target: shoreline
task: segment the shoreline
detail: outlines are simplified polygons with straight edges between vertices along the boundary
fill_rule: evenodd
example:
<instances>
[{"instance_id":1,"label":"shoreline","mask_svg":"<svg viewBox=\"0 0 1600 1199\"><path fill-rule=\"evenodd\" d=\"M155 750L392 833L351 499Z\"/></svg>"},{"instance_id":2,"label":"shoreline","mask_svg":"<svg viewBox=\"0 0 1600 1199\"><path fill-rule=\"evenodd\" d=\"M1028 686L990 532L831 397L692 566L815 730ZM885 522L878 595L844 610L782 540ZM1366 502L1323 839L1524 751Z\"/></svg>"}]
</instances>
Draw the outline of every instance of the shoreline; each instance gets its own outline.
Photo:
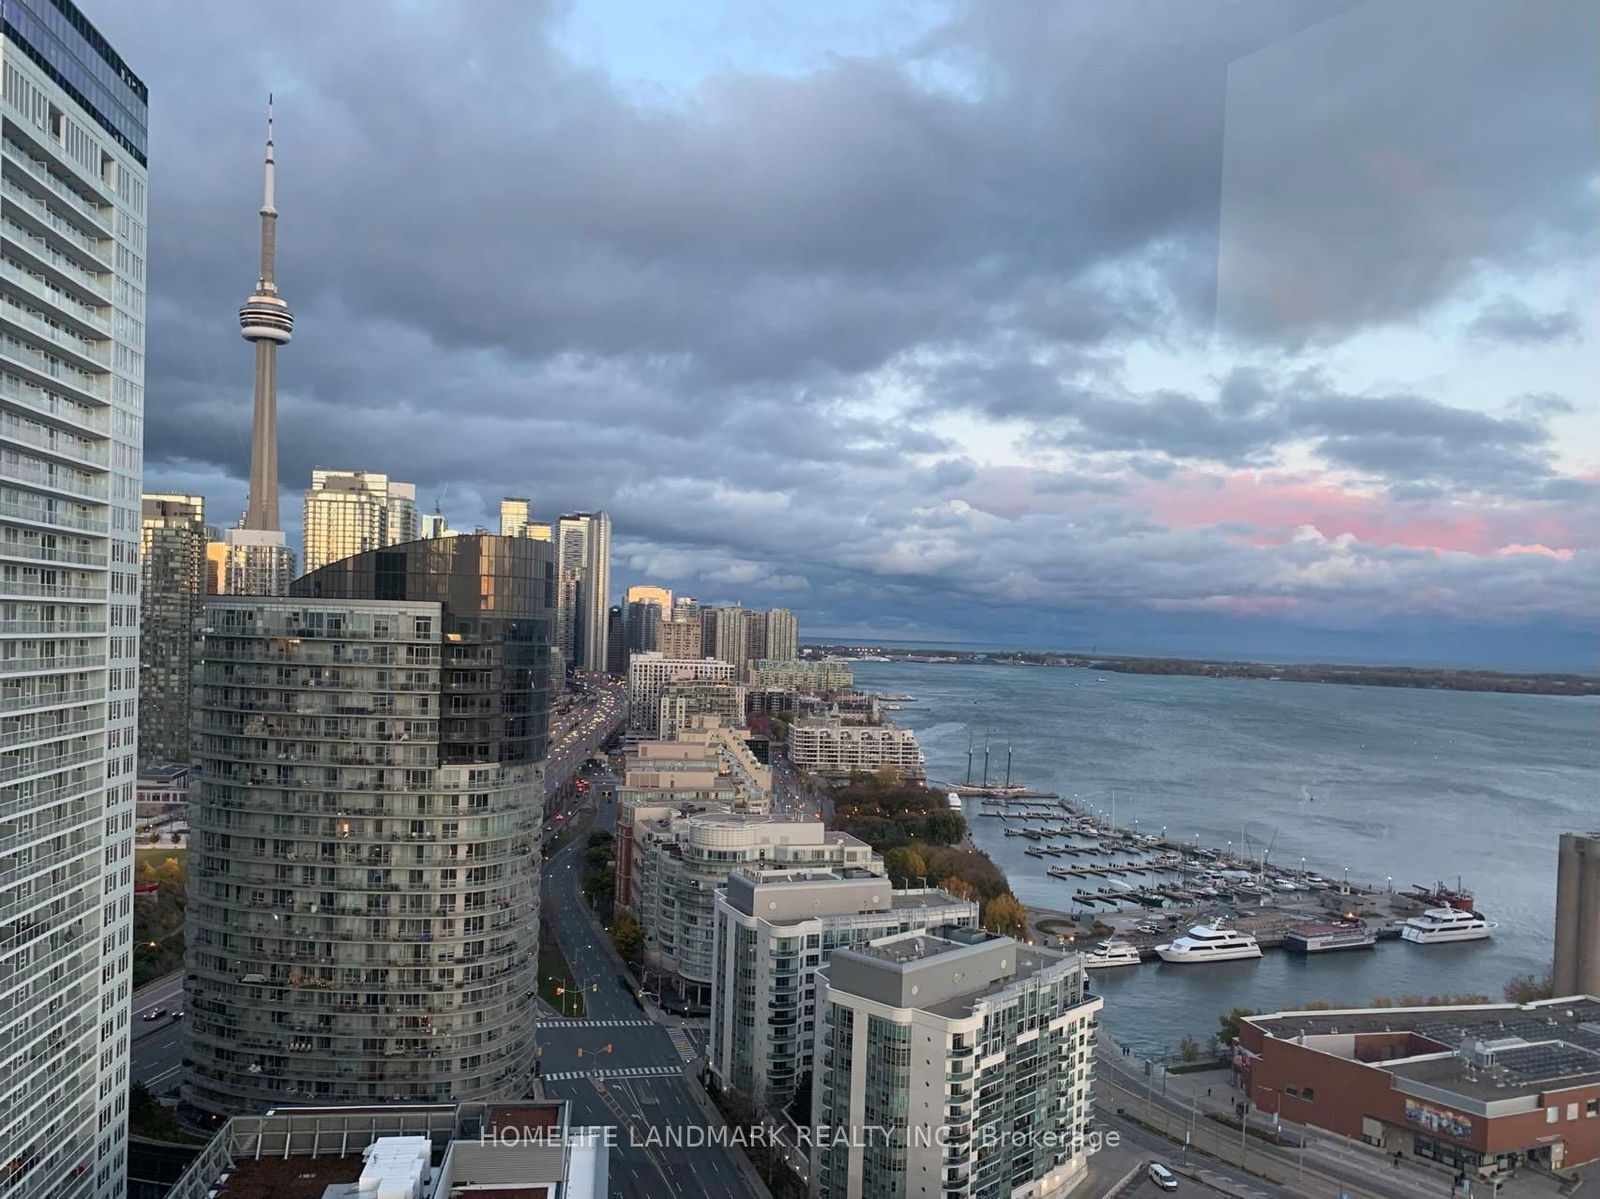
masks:
<instances>
[{"instance_id":1,"label":"shoreline","mask_svg":"<svg viewBox=\"0 0 1600 1199\"><path fill-rule=\"evenodd\" d=\"M1568 672L1535 672L1461 668L1312 663L1284 664L1225 659L1198 659L1011 650L984 652L951 649L853 646L817 644L803 648L848 661L860 660L938 664L964 664L1069 668L1124 674L1194 677L1505 694L1564 696L1600 696L1600 676Z\"/></svg>"}]
</instances>

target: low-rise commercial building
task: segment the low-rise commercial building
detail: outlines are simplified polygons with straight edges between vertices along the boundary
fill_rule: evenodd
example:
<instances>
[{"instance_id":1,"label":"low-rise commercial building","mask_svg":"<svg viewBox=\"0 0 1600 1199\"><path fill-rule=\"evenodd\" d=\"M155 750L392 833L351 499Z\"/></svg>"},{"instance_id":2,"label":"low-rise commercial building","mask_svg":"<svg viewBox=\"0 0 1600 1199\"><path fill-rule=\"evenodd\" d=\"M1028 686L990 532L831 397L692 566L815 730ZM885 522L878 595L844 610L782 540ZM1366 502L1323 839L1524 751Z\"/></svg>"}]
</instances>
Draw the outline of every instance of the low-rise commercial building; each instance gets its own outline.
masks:
<instances>
[{"instance_id":1,"label":"low-rise commercial building","mask_svg":"<svg viewBox=\"0 0 1600 1199\"><path fill-rule=\"evenodd\" d=\"M912 730L889 724L849 724L835 717L798 720L789 727L788 755L795 766L818 774L842 776L857 772L872 772L884 769L896 770L906 777L920 777L923 773L923 755Z\"/></svg>"},{"instance_id":2,"label":"low-rise commercial building","mask_svg":"<svg viewBox=\"0 0 1600 1199\"><path fill-rule=\"evenodd\" d=\"M792 1100L801 1081L812 1072L815 1031L815 971L834 949L863 945L886 936L942 925L977 927L979 904L933 888L895 890L886 877L868 872L799 870L756 877L737 871L716 891L714 948L715 970L711 999L710 1066L723 1086L739 1092L766 1109L779 1110Z\"/></svg>"},{"instance_id":3,"label":"low-rise commercial building","mask_svg":"<svg viewBox=\"0 0 1600 1199\"><path fill-rule=\"evenodd\" d=\"M737 870L755 879L794 869L865 871L881 875L883 865L867 844L852 835L831 831L816 821L720 810L659 809L630 812L628 864L631 876L619 889L645 928L645 960L691 1009L708 1010L714 973L715 892ZM623 856L619 850L618 871L623 869Z\"/></svg>"},{"instance_id":4,"label":"low-rise commercial building","mask_svg":"<svg viewBox=\"0 0 1600 1199\"><path fill-rule=\"evenodd\" d=\"M571 1106L564 1102L484 1103L293 1108L231 1118L172 1187L167 1199L327 1199L331 1196L422 1199L603 1199L608 1192L609 1129L573 1125Z\"/></svg>"},{"instance_id":5,"label":"low-rise commercial building","mask_svg":"<svg viewBox=\"0 0 1600 1199\"><path fill-rule=\"evenodd\" d=\"M1528 1165L1557 1170L1600 1159L1600 998L1577 996L1530 1003L1278 1013L1241 1019L1233 1068L1254 1106L1290 1122L1308 1124L1469 1175L1488 1176Z\"/></svg>"},{"instance_id":6,"label":"low-rise commercial building","mask_svg":"<svg viewBox=\"0 0 1600 1199\"><path fill-rule=\"evenodd\" d=\"M969 928L940 928L928 933L914 932L835 952L817 972L817 1067L813 1086L811 1183L820 1199L862 1199L879 1196L1002 1196L1008 1199L1047 1199L1065 1194L1082 1180L1087 1166L1085 1127L1090 1114L1095 1027L1102 1000L1087 993L1081 957L1031 949L1007 937Z\"/></svg>"}]
</instances>

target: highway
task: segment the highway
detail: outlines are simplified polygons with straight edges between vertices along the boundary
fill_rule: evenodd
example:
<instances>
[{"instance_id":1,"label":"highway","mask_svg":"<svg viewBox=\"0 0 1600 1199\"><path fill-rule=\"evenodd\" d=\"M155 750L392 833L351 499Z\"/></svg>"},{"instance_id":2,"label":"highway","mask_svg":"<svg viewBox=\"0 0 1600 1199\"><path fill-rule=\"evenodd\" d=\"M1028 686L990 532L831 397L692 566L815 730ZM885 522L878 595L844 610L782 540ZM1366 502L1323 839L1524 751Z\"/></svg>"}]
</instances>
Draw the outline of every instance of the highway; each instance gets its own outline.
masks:
<instances>
[{"instance_id":1,"label":"highway","mask_svg":"<svg viewBox=\"0 0 1600 1199\"><path fill-rule=\"evenodd\" d=\"M709 1196L721 1199L756 1199L766 1192L750 1180L739 1150L725 1146L685 1144L713 1123L705 1113L707 1101L693 1074L705 1051L703 1030L669 1028L645 1018L632 987L618 979L624 969L577 891L588 828L545 862L542 913L583 989L586 1019L541 1020L537 1035L541 1085L545 1097L573 1100L575 1123L612 1125L617 1130L610 1163L610 1195L632 1198ZM595 816L592 829L614 829L616 777L603 771L590 774Z\"/></svg>"},{"instance_id":2,"label":"highway","mask_svg":"<svg viewBox=\"0 0 1600 1199\"><path fill-rule=\"evenodd\" d=\"M627 715L626 691L613 681L579 683L585 691L573 710L561 715L552 714L545 770L546 795L553 795L577 770L591 753L600 746L625 722Z\"/></svg>"}]
</instances>

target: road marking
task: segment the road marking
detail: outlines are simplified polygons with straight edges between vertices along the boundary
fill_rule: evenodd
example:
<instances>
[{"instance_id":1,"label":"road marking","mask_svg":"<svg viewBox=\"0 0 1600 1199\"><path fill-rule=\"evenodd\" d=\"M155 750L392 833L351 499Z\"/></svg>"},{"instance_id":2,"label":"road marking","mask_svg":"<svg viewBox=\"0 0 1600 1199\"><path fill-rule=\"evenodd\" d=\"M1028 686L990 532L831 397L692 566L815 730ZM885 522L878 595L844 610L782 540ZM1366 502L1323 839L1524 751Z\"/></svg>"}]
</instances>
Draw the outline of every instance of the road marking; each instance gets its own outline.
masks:
<instances>
[{"instance_id":1,"label":"road marking","mask_svg":"<svg viewBox=\"0 0 1600 1199\"><path fill-rule=\"evenodd\" d=\"M547 1073L541 1075L542 1080L548 1082L569 1081L579 1079L601 1079L682 1076L682 1069L678 1066L642 1066L638 1067L621 1067Z\"/></svg>"},{"instance_id":2,"label":"road marking","mask_svg":"<svg viewBox=\"0 0 1600 1199\"><path fill-rule=\"evenodd\" d=\"M654 1026L655 1022L645 1019L620 1019L592 1020L568 1017L560 1017L537 1021L539 1027L577 1028L646 1027Z\"/></svg>"},{"instance_id":3,"label":"road marking","mask_svg":"<svg viewBox=\"0 0 1600 1199\"><path fill-rule=\"evenodd\" d=\"M688 1064L695 1061L699 1055L691 1039L680 1028L674 1027L669 1029L669 1035L681 1059Z\"/></svg>"}]
</instances>

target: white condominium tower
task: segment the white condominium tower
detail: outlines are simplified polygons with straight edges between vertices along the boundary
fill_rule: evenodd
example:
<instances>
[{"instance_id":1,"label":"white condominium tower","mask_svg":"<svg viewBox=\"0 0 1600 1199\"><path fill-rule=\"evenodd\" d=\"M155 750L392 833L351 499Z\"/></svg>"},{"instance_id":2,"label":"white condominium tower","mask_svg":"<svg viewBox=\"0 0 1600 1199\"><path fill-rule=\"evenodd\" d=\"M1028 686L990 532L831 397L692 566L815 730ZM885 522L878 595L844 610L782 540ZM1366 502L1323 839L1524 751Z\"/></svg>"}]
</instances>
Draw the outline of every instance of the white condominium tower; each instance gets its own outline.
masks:
<instances>
[{"instance_id":1,"label":"white condominium tower","mask_svg":"<svg viewBox=\"0 0 1600 1199\"><path fill-rule=\"evenodd\" d=\"M398 482L378 472L316 469L304 501L302 569L306 574L334 561L370 550L419 539L420 534L413 484Z\"/></svg>"},{"instance_id":2,"label":"white condominium tower","mask_svg":"<svg viewBox=\"0 0 1600 1199\"><path fill-rule=\"evenodd\" d=\"M610 519L603 511L562 514L557 525L557 559L558 581L557 646L566 664L590 673L605 672L610 554Z\"/></svg>"},{"instance_id":3,"label":"white condominium tower","mask_svg":"<svg viewBox=\"0 0 1600 1199\"><path fill-rule=\"evenodd\" d=\"M812 1090L812 1194L828 1199L939 1197L943 1199L1048 1199L1068 1193L1082 1180L1087 1164L1085 1130L1091 1107L1094 1040L1102 1000L1087 993L1081 957L1033 949L1008 938L970 928L944 927L837 950L816 972L816 1069Z\"/></svg>"},{"instance_id":4,"label":"white condominium tower","mask_svg":"<svg viewBox=\"0 0 1600 1199\"><path fill-rule=\"evenodd\" d=\"M68 1199L125 1194L138 631L138 598L145 293L146 87L69 0L5 0L0 48L4 96L0 236L0 708L0 1183L4 1195Z\"/></svg>"}]
</instances>

